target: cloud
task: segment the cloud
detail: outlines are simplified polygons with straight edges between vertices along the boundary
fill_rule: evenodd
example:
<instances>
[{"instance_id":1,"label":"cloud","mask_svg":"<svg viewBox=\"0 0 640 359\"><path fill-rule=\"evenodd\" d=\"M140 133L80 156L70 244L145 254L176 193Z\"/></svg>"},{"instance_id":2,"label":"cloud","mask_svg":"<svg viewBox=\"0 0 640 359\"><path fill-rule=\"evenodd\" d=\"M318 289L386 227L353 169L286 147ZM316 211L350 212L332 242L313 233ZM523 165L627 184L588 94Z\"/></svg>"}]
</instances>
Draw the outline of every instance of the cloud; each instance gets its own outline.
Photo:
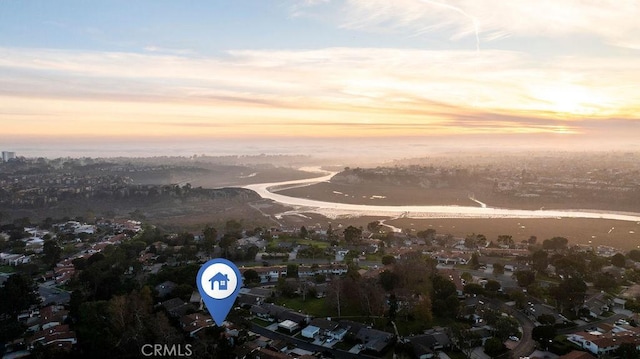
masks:
<instances>
[{"instance_id":1,"label":"cloud","mask_svg":"<svg viewBox=\"0 0 640 359\"><path fill-rule=\"evenodd\" d=\"M640 24L637 20L640 15L640 8L636 0L538 0L534 1L526 0L438 0L346 0L333 2L329 5L337 8L332 13L339 25L346 28L373 31L398 31L422 34L437 31L451 31L450 39L472 36L479 30L482 41L491 41L511 36L530 37L553 37L575 35L587 35L596 37L611 45L638 49L639 42L637 36L640 31ZM297 16L312 15L323 6L330 6L323 2L315 6L296 7Z\"/></svg>"},{"instance_id":2,"label":"cloud","mask_svg":"<svg viewBox=\"0 0 640 359\"><path fill-rule=\"evenodd\" d=\"M20 121L27 117L65 121L72 129L89 133L107 128L114 134L124 131L128 123L136 123L125 130L152 135L179 133L226 135L244 133L272 135L294 129L297 135L343 134L358 128L368 135L401 134L490 133L582 133L582 119L638 118L640 98L640 65L635 58L555 57L543 62L534 61L527 53L486 49L482 51L438 51L383 48L328 48L313 50L235 50L213 57L159 53L129 53L0 48L0 105L7 114L1 116L10 124L2 129L20 135L30 126ZM59 124L39 129L56 132L67 130ZM176 131L176 122L184 125Z\"/></svg>"}]
</instances>

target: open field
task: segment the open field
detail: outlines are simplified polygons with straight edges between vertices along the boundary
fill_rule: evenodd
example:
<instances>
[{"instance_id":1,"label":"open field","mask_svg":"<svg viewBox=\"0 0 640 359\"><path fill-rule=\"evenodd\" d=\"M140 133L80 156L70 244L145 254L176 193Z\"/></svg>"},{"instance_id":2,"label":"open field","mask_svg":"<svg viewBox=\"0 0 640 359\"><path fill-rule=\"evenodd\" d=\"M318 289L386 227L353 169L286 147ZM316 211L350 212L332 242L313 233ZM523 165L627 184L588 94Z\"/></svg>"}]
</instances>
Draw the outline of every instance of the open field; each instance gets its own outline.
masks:
<instances>
[{"instance_id":1,"label":"open field","mask_svg":"<svg viewBox=\"0 0 640 359\"><path fill-rule=\"evenodd\" d=\"M564 219L419 219L404 219L390 220L385 223L401 228L418 231L429 228L435 229L437 233L448 233L460 238L472 233L483 234L490 240L495 240L500 234L512 235L516 242L527 239L532 235L538 237L538 242L556 236L560 236L568 238L570 244L590 244L594 246L601 245L610 246L626 250L634 249L640 247L640 224L632 222L605 220L562 218Z\"/></svg>"},{"instance_id":2,"label":"open field","mask_svg":"<svg viewBox=\"0 0 640 359\"><path fill-rule=\"evenodd\" d=\"M409 190L405 187L382 185L358 185L324 182L313 185L276 191L281 194L293 197L306 198L317 200L342 203L376 205L445 205L478 206L478 204L469 199L470 192L453 189L440 189L436 190L426 189L413 189Z\"/></svg>"},{"instance_id":3,"label":"open field","mask_svg":"<svg viewBox=\"0 0 640 359\"><path fill-rule=\"evenodd\" d=\"M313 185L286 189L275 191L279 194L294 197L339 203L373 205L425 205L480 206L480 204L470 199L471 196L490 207L501 208L536 210L543 208L548 209L585 209L617 211L640 212L640 207L638 203L633 203L628 199L623 200L619 198L609 197L605 199L583 198L524 197L510 196L506 194L493 192L490 187L482 183L478 183L466 189L456 188L425 188L388 184L348 184L336 182L321 182Z\"/></svg>"},{"instance_id":4,"label":"open field","mask_svg":"<svg viewBox=\"0 0 640 359\"><path fill-rule=\"evenodd\" d=\"M556 219L471 219L467 218L453 219L412 219L408 218L392 219L371 216L361 217L343 217L335 219L325 218L316 214L303 213L308 219L298 216L284 216L281 221L285 224L298 227L303 225L310 226L319 224L325 229L330 222L334 230L340 231L350 225L366 227L368 223L377 220L384 220L384 223L413 233L430 228L435 229L438 234L448 234L463 238L470 233L483 234L490 240L495 240L500 234L512 235L516 242L528 239L532 236L536 236L539 243L555 236L562 236L568 238L571 244L590 244L594 246L603 245L610 246L626 250L637 249L640 244L640 223L613 220L568 218Z\"/></svg>"}]
</instances>

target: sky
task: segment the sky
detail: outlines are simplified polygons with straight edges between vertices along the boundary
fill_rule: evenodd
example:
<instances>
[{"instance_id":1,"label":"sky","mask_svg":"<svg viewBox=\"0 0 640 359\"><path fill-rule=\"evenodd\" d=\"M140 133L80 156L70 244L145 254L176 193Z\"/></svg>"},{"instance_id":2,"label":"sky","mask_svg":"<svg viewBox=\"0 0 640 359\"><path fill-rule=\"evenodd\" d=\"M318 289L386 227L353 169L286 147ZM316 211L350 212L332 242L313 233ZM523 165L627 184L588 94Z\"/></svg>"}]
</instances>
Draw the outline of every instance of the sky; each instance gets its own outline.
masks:
<instances>
[{"instance_id":1,"label":"sky","mask_svg":"<svg viewBox=\"0 0 640 359\"><path fill-rule=\"evenodd\" d=\"M454 144L482 140L486 142L572 144L594 148L610 144L637 150L640 134L640 2L636 0L287 0L95 1L69 0L0 0L0 148L45 153L50 146L98 149L102 146L153 143L161 151L165 143L198 143L200 152L207 152L206 144L263 142L272 144L293 141L315 143L324 139L443 141Z\"/></svg>"}]
</instances>

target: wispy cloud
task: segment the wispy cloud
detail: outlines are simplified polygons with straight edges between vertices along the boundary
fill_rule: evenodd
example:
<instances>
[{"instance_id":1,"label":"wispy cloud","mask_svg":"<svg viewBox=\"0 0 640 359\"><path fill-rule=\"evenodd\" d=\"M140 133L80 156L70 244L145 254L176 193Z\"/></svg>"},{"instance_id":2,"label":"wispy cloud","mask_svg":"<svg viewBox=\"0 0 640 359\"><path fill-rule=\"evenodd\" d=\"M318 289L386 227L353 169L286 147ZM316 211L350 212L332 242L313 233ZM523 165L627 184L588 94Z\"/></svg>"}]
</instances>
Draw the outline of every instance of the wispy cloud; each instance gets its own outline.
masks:
<instances>
[{"instance_id":1,"label":"wispy cloud","mask_svg":"<svg viewBox=\"0 0 640 359\"><path fill-rule=\"evenodd\" d=\"M347 28L371 31L402 31L417 34L424 34L435 31L450 30L452 39L470 36L475 36L478 31L483 42L512 36L533 37L552 37L578 34L594 36L611 45L638 49L640 44L637 34L640 33L640 24L637 20L640 15L640 6L636 0L539 0L535 1L525 0L437 0L345 0L319 3L314 7L307 3L303 8L298 4L294 7L297 16L316 14L319 7L326 6L338 7L339 11L321 12L327 16L333 16L340 25Z\"/></svg>"},{"instance_id":2,"label":"wispy cloud","mask_svg":"<svg viewBox=\"0 0 640 359\"><path fill-rule=\"evenodd\" d=\"M125 131L149 135L192 134L230 135L248 132L256 136L291 132L316 136L344 134L359 126L359 131L371 135L471 133L582 133L582 119L637 118L640 100L640 64L632 58L589 58L555 57L544 63L533 62L530 55L520 52L491 50L447 51L359 48L329 48L314 50L236 50L217 57L207 57L149 52L144 54L129 53L0 48L0 105L14 124L3 128L7 133L22 134L28 126L18 118L52 119L59 122L37 128L54 133L105 131L115 134ZM176 130L176 122L184 125Z\"/></svg>"}]
</instances>

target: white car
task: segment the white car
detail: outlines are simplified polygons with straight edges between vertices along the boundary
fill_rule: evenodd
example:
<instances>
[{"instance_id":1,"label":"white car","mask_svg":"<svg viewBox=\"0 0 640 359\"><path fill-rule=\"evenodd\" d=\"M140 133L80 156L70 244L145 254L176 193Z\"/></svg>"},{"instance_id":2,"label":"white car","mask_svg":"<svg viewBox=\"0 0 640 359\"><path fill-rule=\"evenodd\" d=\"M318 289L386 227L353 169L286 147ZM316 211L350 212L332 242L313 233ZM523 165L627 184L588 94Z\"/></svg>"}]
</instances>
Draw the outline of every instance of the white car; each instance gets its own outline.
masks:
<instances>
[{"instance_id":1,"label":"white car","mask_svg":"<svg viewBox=\"0 0 640 359\"><path fill-rule=\"evenodd\" d=\"M519 341L519 338L516 336L509 336L509 339L513 341L517 341L515 342Z\"/></svg>"}]
</instances>

